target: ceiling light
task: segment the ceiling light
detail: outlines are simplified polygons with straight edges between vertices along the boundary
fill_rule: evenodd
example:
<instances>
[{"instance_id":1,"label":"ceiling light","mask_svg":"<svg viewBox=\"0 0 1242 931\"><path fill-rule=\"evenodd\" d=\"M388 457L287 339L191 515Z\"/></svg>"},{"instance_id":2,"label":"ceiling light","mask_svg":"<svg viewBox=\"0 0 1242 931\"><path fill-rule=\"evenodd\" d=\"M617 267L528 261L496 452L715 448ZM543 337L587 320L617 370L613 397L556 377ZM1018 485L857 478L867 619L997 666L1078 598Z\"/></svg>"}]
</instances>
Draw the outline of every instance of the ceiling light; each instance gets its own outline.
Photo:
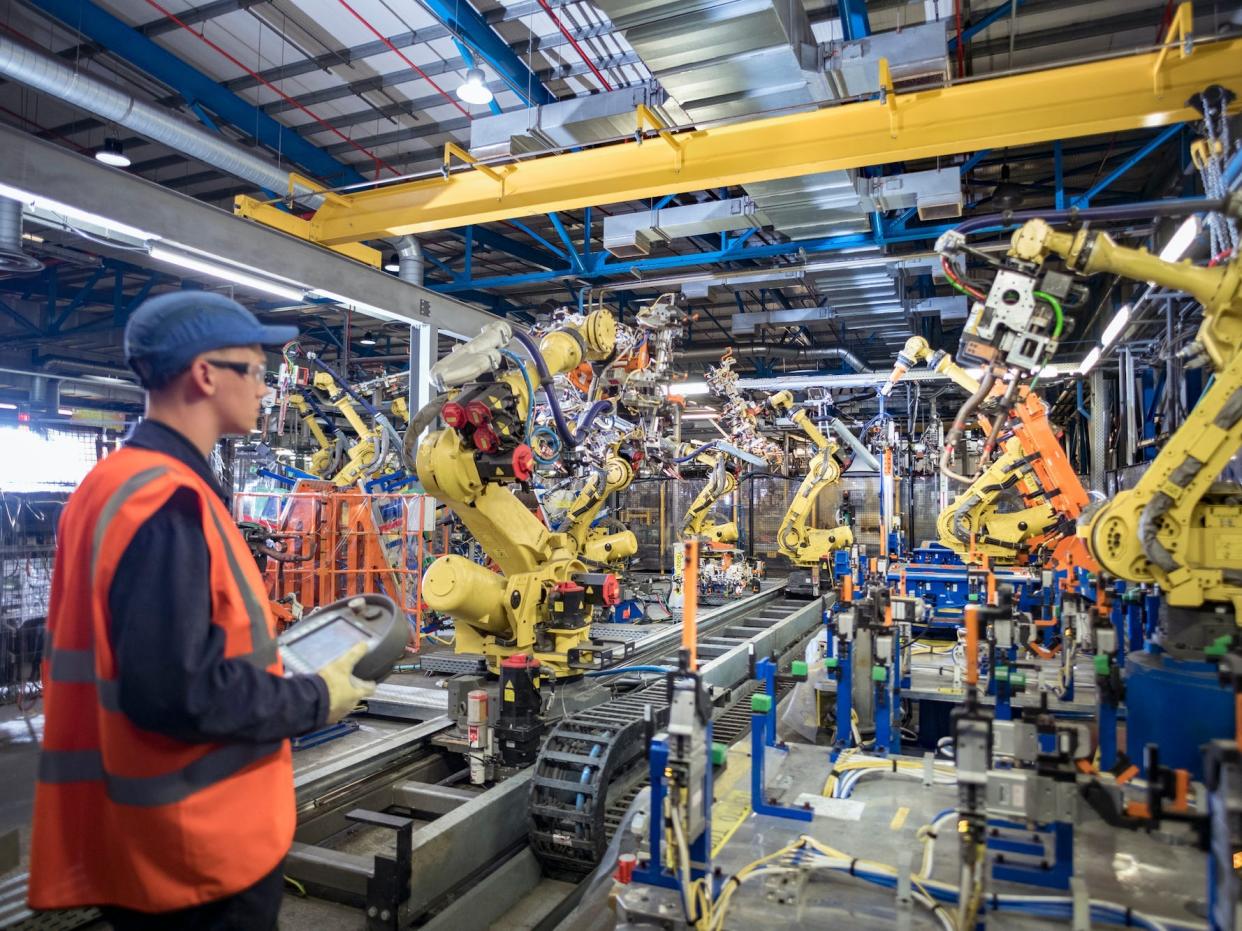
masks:
<instances>
[{"instance_id":1,"label":"ceiling light","mask_svg":"<svg viewBox=\"0 0 1242 931\"><path fill-rule=\"evenodd\" d=\"M366 331L358 341L360 345L367 346L373 346L377 344L377 341L373 333Z\"/></svg>"},{"instance_id":2,"label":"ceiling light","mask_svg":"<svg viewBox=\"0 0 1242 931\"><path fill-rule=\"evenodd\" d=\"M1119 308L1103 332L1101 340L1103 346L1107 348L1121 333L1130 319L1131 305L1127 303Z\"/></svg>"},{"instance_id":3,"label":"ceiling light","mask_svg":"<svg viewBox=\"0 0 1242 931\"><path fill-rule=\"evenodd\" d=\"M5 402L6 403L0 403L0 409L7 410L16 410L18 405L14 404Z\"/></svg>"},{"instance_id":4,"label":"ceiling light","mask_svg":"<svg viewBox=\"0 0 1242 931\"><path fill-rule=\"evenodd\" d=\"M395 253L386 258L383 267L385 271L396 273L400 271L400 267L399 258Z\"/></svg>"},{"instance_id":5,"label":"ceiling light","mask_svg":"<svg viewBox=\"0 0 1242 931\"><path fill-rule=\"evenodd\" d=\"M719 418L719 413L688 413L682 415L682 420L715 420Z\"/></svg>"},{"instance_id":6,"label":"ceiling light","mask_svg":"<svg viewBox=\"0 0 1242 931\"><path fill-rule=\"evenodd\" d=\"M669 386L669 393L673 395L687 396L704 395L710 393L706 381L687 381L680 383L674 383Z\"/></svg>"},{"instance_id":7,"label":"ceiling light","mask_svg":"<svg viewBox=\"0 0 1242 931\"><path fill-rule=\"evenodd\" d=\"M160 236L60 202L0 183L0 196L23 203L36 210L41 210L58 217L62 225L67 219L97 227L102 231L119 233L138 241L159 240Z\"/></svg>"},{"instance_id":8,"label":"ceiling light","mask_svg":"<svg viewBox=\"0 0 1242 931\"><path fill-rule=\"evenodd\" d=\"M1080 375L1085 375L1089 373L1101 356L1101 348L1097 346L1092 349L1079 365L1077 372Z\"/></svg>"},{"instance_id":9,"label":"ceiling light","mask_svg":"<svg viewBox=\"0 0 1242 931\"><path fill-rule=\"evenodd\" d=\"M73 416L75 412L73 409L67 408L58 408L58 414L62 416Z\"/></svg>"},{"instance_id":10,"label":"ceiling light","mask_svg":"<svg viewBox=\"0 0 1242 931\"><path fill-rule=\"evenodd\" d=\"M1169 262L1179 261L1196 239L1200 231L1200 221L1198 215L1191 215L1182 224L1159 253L1159 258Z\"/></svg>"},{"instance_id":11,"label":"ceiling light","mask_svg":"<svg viewBox=\"0 0 1242 931\"><path fill-rule=\"evenodd\" d=\"M152 245L149 249L149 255L155 259L225 280L246 287L299 303L304 302L304 292L291 286L244 272L233 267L204 260L186 254L173 251L157 245Z\"/></svg>"},{"instance_id":12,"label":"ceiling light","mask_svg":"<svg viewBox=\"0 0 1242 931\"><path fill-rule=\"evenodd\" d=\"M103 147L97 150L94 155L95 159L103 163L115 167L123 168L131 166L131 161L124 153L121 141L113 136L105 139Z\"/></svg>"},{"instance_id":13,"label":"ceiling light","mask_svg":"<svg viewBox=\"0 0 1242 931\"><path fill-rule=\"evenodd\" d=\"M494 96L486 85L484 72L478 68L469 68L467 74L465 82L456 89L457 96L465 102L476 105L485 105L491 102Z\"/></svg>"}]
</instances>

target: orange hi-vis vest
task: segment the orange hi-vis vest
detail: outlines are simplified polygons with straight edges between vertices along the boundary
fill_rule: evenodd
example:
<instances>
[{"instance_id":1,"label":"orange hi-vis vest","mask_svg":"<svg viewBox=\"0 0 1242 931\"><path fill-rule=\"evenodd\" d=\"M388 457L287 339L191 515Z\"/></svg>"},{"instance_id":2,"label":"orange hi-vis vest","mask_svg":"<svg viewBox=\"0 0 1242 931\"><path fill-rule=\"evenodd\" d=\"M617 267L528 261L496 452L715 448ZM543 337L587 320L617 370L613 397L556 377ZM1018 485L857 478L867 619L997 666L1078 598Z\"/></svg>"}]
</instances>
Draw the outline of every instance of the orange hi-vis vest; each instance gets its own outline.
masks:
<instances>
[{"instance_id":1,"label":"orange hi-vis vest","mask_svg":"<svg viewBox=\"0 0 1242 931\"><path fill-rule=\"evenodd\" d=\"M209 552L212 622L225 632L225 658L244 659L276 675L283 673L262 578L242 537L216 492L189 467L167 454L127 446L98 463L69 500L61 517L48 621L50 643L43 666L45 730L36 789L28 903L35 909L112 905L148 912L171 911L222 898L246 889L274 870L291 846L296 821L290 741L264 743L184 742L135 726L120 709L116 664L109 642L109 592L116 568L135 533L180 489L192 489L200 500L202 528Z\"/></svg>"}]
</instances>

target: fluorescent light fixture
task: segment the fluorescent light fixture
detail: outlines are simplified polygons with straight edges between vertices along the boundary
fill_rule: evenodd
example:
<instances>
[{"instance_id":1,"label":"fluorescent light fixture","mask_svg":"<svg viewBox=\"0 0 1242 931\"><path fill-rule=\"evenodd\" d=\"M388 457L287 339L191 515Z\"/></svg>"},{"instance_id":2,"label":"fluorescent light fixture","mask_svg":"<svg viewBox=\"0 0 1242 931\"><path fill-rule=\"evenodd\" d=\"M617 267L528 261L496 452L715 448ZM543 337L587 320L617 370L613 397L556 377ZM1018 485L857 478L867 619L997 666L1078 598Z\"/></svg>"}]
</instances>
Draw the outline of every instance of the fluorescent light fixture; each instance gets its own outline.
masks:
<instances>
[{"instance_id":1,"label":"fluorescent light fixture","mask_svg":"<svg viewBox=\"0 0 1242 931\"><path fill-rule=\"evenodd\" d=\"M304 291L271 280L247 273L231 266L220 264L170 250L158 245L152 245L149 249L149 255L154 259L212 276L255 290L267 293L295 302L302 302L304 298Z\"/></svg>"},{"instance_id":2,"label":"fluorescent light fixture","mask_svg":"<svg viewBox=\"0 0 1242 931\"><path fill-rule=\"evenodd\" d=\"M1131 305L1127 303L1117 311L1103 332L1101 340L1103 346L1108 347L1122 332L1130 319Z\"/></svg>"},{"instance_id":3,"label":"fluorescent light fixture","mask_svg":"<svg viewBox=\"0 0 1242 931\"><path fill-rule=\"evenodd\" d=\"M688 413L682 415L682 420L715 420L719 418L719 413Z\"/></svg>"},{"instance_id":4,"label":"fluorescent light fixture","mask_svg":"<svg viewBox=\"0 0 1242 931\"><path fill-rule=\"evenodd\" d=\"M131 160L124 153L121 141L113 136L105 139L103 147L97 150L94 155L95 159L103 163L115 167L122 168L131 166Z\"/></svg>"},{"instance_id":5,"label":"fluorescent light fixture","mask_svg":"<svg viewBox=\"0 0 1242 931\"><path fill-rule=\"evenodd\" d=\"M0 196L21 202L35 209L59 216L61 220L70 220L94 226L106 231L118 233L138 241L159 240L161 236L110 219L24 190L0 183Z\"/></svg>"},{"instance_id":6,"label":"fluorescent light fixture","mask_svg":"<svg viewBox=\"0 0 1242 931\"><path fill-rule=\"evenodd\" d=\"M456 89L457 96L465 102L476 105L485 105L492 101L494 95L487 86L484 72L478 68L469 68L467 74L465 82Z\"/></svg>"},{"instance_id":7,"label":"fluorescent light fixture","mask_svg":"<svg viewBox=\"0 0 1242 931\"><path fill-rule=\"evenodd\" d=\"M1166 261L1173 262L1179 261L1198 236L1200 231L1201 225L1198 215L1191 215L1181 225L1162 249L1159 254L1159 258Z\"/></svg>"},{"instance_id":8,"label":"fluorescent light fixture","mask_svg":"<svg viewBox=\"0 0 1242 931\"><path fill-rule=\"evenodd\" d=\"M0 403L0 409L7 410L17 410L17 404L5 403Z\"/></svg>"},{"instance_id":9,"label":"fluorescent light fixture","mask_svg":"<svg viewBox=\"0 0 1242 931\"><path fill-rule=\"evenodd\" d=\"M1098 361L1102 352L1101 348L1097 346L1092 349L1079 365L1077 371L1079 375L1087 375Z\"/></svg>"},{"instance_id":10,"label":"fluorescent light fixture","mask_svg":"<svg viewBox=\"0 0 1242 931\"><path fill-rule=\"evenodd\" d=\"M709 394L710 391L705 381L687 381L680 383L672 383L668 388L668 394L684 396L693 396Z\"/></svg>"},{"instance_id":11,"label":"fluorescent light fixture","mask_svg":"<svg viewBox=\"0 0 1242 931\"><path fill-rule=\"evenodd\" d=\"M75 412L73 409L67 408L58 408L58 414L62 416L73 416Z\"/></svg>"},{"instance_id":12,"label":"fluorescent light fixture","mask_svg":"<svg viewBox=\"0 0 1242 931\"><path fill-rule=\"evenodd\" d=\"M343 307L383 320L400 322L408 325L412 325L418 322L390 311L323 289L316 289L308 293L307 297L333 302Z\"/></svg>"}]
</instances>

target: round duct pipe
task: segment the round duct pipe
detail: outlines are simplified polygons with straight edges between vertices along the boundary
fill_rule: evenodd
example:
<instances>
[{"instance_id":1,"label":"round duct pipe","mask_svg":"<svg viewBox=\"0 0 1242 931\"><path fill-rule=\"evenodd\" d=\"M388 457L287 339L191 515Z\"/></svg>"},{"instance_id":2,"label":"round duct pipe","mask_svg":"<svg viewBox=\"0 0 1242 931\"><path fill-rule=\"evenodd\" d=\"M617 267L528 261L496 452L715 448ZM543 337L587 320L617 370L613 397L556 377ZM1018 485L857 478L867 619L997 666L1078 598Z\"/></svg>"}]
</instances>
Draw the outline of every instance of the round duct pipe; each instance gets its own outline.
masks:
<instances>
[{"instance_id":1,"label":"round duct pipe","mask_svg":"<svg viewBox=\"0 0 1242 931\"><path fill-rule=\"evenodd\" d=\"M63 61L0 35L0 76L47 94L205 163L225 173L250 182L263 189L279 192L288 191L290 178L288 172L212 133L163 109L141 101L122 89L88 76ZM294 184L294 192L300 202L312 207L318 207L323 199L303 185Z\"/></svg>"},{"instance_id":2,"label":"round duct pipe","mask_svg":"<svg viewBox=\"0 0 1242 931\"><path fill-rule=\"evenodd\" d=\"M43 269L43 262L25 253L22 247L22 203L0 196L0 276L33 274Z\"/></svg>"},{"instance_id":3,"label":"round duct pipe","mask_svg":"<svg viewBox=\"0 0 1242 931\"><path fill-rule=\"evenodd\" d=\"M422 286L424 282L424 257L421 244L413 235L406 235L394 240L394 244L397 251L399 266L398 277L404 282Z\"/></svg>"},{"instance_id":4,"label":"round duct pipe","mask_svg":"<svg viewBox=\"0 0 1242 931\"><path fill-rule=\"evenodd\" d=\"M772 346L762 349L763 356L776 356L787 359L804 360L837 359L859 373L870 373L874 370L851 352L843 347L801 348L789 346ZM699 347L677 352L676 357L683 361L718 361L721 354L731 347L722 345L715 347Z\"/></svg>"}]
</instances>

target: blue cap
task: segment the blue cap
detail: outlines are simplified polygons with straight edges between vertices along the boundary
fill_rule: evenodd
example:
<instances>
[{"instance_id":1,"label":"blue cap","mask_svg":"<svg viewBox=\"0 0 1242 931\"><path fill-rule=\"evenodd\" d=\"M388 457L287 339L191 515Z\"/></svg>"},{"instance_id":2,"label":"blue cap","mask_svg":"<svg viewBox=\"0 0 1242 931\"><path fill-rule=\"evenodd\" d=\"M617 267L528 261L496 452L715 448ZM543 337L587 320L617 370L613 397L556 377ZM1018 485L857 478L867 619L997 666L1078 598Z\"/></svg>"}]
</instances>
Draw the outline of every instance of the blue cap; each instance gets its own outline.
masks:
<instances>
[{"instance_id":1,"label":"blue cap","mask_svg":"<svg viewBox=\"0 0 1242 931\"><path fill-rule=\"evenodd\" d=\"M245 307L219 293L188 290L160 295L145 302L129 317L124 336L125 361L132 367L139 360L148 377L159 379L169 378L183 371L197 355L210 350L253 345L281 345L297 337L298 331L295 326L269 326L263 324Z\"/></svg>"}]
</instances>

